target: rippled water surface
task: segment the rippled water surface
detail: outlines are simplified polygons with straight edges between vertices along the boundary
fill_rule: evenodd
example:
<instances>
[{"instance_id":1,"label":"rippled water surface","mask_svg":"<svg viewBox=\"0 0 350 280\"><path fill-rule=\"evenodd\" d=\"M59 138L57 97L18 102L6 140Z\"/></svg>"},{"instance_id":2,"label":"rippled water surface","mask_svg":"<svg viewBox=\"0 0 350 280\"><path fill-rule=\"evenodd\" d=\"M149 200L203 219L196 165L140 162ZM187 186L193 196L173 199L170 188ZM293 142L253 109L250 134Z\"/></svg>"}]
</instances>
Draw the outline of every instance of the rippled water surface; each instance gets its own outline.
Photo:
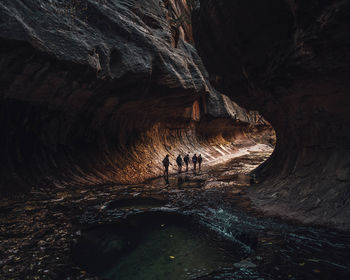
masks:
<instances>
[{"instance_id":1,"label":"rippled water surface","mask_svg":"<svg viewBox=\"0 0 350 280\"><path fill-rule=\"evenodd\" d=\"M243 257L234 243L224 239L200 225L195 223L188 217L173 213L161 212L151 212L132 215L118 224L107 226L101 226L91 229L84 234L84 238L76 249L76 255L86 255L85 266L93 266L96 273L108 279L131 279L150 279L190 279L210 273L216 270L232 266L235 261L239 261Z\"/></svg>"},{"instance_id":2,"label":"rippled water surface","mask_svg":"<svg viewBox=\"0 0 350 280\"><path fill-rule=\"evenodd\" d=\"M297 224L267 217L253 211L241 191L249 185L250 181L246 174L267 156L263 154L254 153L204 171L199 174L181 174L170 178L169 184L165 184L162 178L126 190L125 194L129 196L129 200L109 202L106 208L89 209L82 219L82 223L87 225L75 250L77 262L84 268L108 279L242 279L343 279L350 279L350 238L348 234L330 229Z\"/></svg>"}]
</instances>

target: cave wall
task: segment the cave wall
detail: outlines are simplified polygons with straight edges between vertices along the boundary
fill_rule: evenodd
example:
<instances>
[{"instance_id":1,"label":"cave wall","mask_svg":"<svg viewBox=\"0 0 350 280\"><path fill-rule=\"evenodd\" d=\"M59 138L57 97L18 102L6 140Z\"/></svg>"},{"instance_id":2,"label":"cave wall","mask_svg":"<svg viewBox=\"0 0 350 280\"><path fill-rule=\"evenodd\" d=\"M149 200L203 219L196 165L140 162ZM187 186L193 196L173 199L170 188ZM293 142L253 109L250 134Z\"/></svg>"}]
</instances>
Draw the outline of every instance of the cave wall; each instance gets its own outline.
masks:
<instances>
[{"instance_id":1,"label":"cave wall","mask_svg":"<svg viewBox=\"0 0 350 280\"><path fill-rule=\"evenodd\" d=\"M1 169L0 192L26 191L32 187L58 185L72 186L76 184L93 185L111 183L136 183L161 174L161 160L168 152L173 156L180 151L202 151L208 158L215 157L217 151L211 145L227 145L227 152L235 150L231 143L237 139L248 139L253 128L271 134L271 126L260 118L256 119L256 113L246 111L212 88L208 81L208 75L193 45L192 29L190 15L191 7L185 0L169 1L143 0L111 1L99 0L71 1L5 0L0 3L0 95L1 116L0 125L4 137L0 138L1 155L0 159Z\"/></svg>"},{"instance_id":2,"label":"cave wall","mask_svg":"<svg viewBox=\"0 0 350 280\"><path fill-rule=\"evenodd\" d=\"M350 83L348 78L350 73L350 1L307 1L291 0L287 1L271 0L265 1L247 0L200 0L200 6L193 13L194 38L197 48L210 74L210 79L215 88L226 94L242 106L259 111L275 128L277 136L277 145L272 157L256 171L263 183L252 190L251 195L256 205L273 213L277 213L304 220L323 223L350 224L350 134L348 128L350 124Z\"/></svg>"}]
</instances>

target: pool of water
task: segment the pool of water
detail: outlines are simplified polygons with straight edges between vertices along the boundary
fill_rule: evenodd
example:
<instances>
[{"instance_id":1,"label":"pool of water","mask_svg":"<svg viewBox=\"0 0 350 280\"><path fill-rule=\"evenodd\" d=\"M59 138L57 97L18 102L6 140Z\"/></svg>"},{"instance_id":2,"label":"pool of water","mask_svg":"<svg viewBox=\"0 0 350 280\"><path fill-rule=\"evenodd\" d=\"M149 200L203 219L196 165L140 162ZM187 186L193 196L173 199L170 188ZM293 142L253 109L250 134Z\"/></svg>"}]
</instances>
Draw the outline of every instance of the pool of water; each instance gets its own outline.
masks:
<instances>
[{"instance_id":1,"label":"pool of water","mask_svg":"<svg viewBox=\"0 0 350 280\"><path fill-rule=\"evenodd\" d=\"M136 279L140 280L155 279L170 280L174 279L229 280L274 280L278 279L303 280L350 280L350 233L336 231L331 228L306 225L267 216L251 208L249 201L241 193L250 183L250 177L240 172L255 159L249 156L207 170L206 174L177 174L169 178L169 184L165 184L163 178L148 181L146 190L150 193L138 198L143 189L129 189L129 199L110 202L104 211L99 207L93 207L82 217L81 222L87 229L82 231L82 236L74 250L74 259L79 266L105 279ZM164 198L155 200L147 196ZM91 228L95 224L103 224Z\"/></svg>"},{"instance_id":2,"label":"pool of water","mask_svg":"<svg viewBox=\"0 0 350 280\"><path fill-rule=\"evenodd\" d=\"M97 274L105 279L117 280L151 280L162 279L172 280L191 279L206 275L215 271L233 267L234 263L239 261L245 256L235 244L218 236L214 233L197 224L189 217L173 213L161 212L147 212L149 213L134 214L113 224L94 227L83 231L82 237L75 248L73 253L76 262L84 268Z\"/></svg>"},{"instance_id":3,"label":"pool of water","mask_svg":"<svg viewBox=\"0 0 350 280\"><path fill-rule=\"evenodd\" d=\"M200 279L204 280L215 279L223 280L232 279L266 280L275 279L341 280L350 279L350 236L346 233L338 232L328 228L314 227L261 216L247 208L237 207L242 200L242 196L227 195L222 188L216 189L196 191L169 192L173 198L167 205L172 207L155 208L166 201L146 197L112 202L118 214L111 210L104 213L105 216L97 215L91 220L99 226L87 226L73 252L74 261L81 267L104 279L114 280L135 279ZM120 208L129 209L120 212Z\"/></svg>"}]
</instances>

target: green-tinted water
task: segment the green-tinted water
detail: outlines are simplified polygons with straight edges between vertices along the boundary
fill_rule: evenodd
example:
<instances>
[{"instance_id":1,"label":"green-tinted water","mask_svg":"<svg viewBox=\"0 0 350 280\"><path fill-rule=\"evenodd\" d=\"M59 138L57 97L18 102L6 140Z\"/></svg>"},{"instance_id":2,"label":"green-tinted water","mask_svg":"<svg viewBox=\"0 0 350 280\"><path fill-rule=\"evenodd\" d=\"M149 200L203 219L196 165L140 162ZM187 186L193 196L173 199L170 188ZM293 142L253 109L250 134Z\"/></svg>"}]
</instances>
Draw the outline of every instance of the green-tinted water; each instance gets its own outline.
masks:
<instances>
[{"instance_id":1,"label":"green-tinted water","mask_svg":"<svg viewBox=\"0 0 350 280\"><path fill-rule=\"evenodd\" d=\"M235 249L231 242L224 241L212 233L192 223L184 216L162 213L150 213L132 216L124 224L106 227L102 226L87 233L83 246L85 251L86 259L82 265L87 269L95 271L99 275L107 279L116 280L150 280L165 279L170 280L191 279L214 271L223 268L232 267L233 263L241 259L235 253ZM79 257L83 253L78 249ZM85 249L90 248L90 252Z\"/></svg>"}]
</instances>

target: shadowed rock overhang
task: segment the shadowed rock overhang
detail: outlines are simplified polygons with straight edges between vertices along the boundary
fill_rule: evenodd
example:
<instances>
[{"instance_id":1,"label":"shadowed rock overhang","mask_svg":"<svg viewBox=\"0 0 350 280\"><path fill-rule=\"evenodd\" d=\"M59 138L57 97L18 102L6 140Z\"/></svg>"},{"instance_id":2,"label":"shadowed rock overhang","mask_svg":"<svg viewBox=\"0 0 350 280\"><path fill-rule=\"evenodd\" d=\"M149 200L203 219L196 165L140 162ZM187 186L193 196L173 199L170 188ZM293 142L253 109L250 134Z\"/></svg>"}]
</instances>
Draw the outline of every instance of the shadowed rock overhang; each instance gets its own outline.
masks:
<instances>
[{"instance_id":1,"label":"shadowed rock overhang","mask_svg":"<svg viewBox=\"0 0 350 280\"><path fill-rule=\"evenodd\" d=\"M239 139L249 145L259 137L263 143L274 137L271 127L258 113L245 110L212 88L208 81L208 75L193 44L191 20L191 2L147 0L109 1L99 0L83 1L5 0L0 3L0 62L1 126L4 137L0 138L1 156L1 173L0 190L4 192L27 190L32 186L85 184L90 185L110 183L135 183L161 174L161 159L168 153L203 151L207 157L215 157L223 144L222 152L230 153L236 149L231 143Z\"/></svg>"},{"instance_id":2,"label":"shadowed rock overhang","mask_svg":"<svg viewBox=\"0 0 350 280\"><path fill-rule=\"evenodd\" d=\"M349 227L350 205L350 109L350 5L349 1L323 1L233 0L202 0L193 15L194 35L196 46L210 74L210 79L215 88L229 96L241 105L260 112L275 128L277 136L277 146L271 158L257 170L257 174L266 179L264 183L250 193L257 205L273 213L283 214L306 221L335 224Z\"/></svg>"}]
</instances>

